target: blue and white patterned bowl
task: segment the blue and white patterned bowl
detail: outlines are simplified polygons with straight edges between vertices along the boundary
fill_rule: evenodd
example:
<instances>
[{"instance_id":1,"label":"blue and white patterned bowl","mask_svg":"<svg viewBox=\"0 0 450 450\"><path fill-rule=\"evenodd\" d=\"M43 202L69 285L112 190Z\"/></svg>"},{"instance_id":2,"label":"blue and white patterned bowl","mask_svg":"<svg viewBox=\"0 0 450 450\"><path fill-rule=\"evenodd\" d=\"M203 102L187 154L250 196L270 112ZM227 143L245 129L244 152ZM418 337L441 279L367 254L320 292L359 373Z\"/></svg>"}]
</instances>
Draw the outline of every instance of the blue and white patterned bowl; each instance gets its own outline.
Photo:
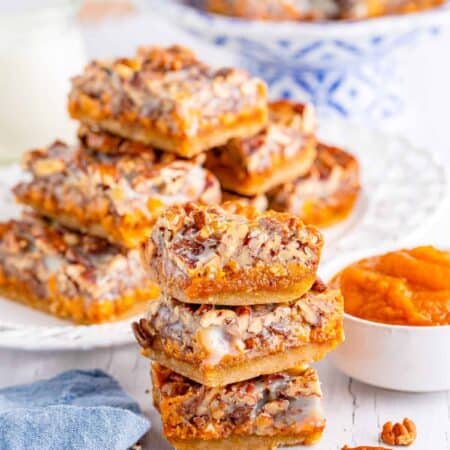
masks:
<instances>
[{"instance_id":1,"label":"blue and white patterned bowl","mask_svg":"<svg viewBox=\"0 0 450 450\"><path fill-rule=\"evenodd\" d=\"M183 5L178 2L150 0L151 10L162 14L182 28L203 41L234 53L237 63L269 82L271 97L287 97L313 102L321 115L332 115L355 119L377 126L401 116L406 109L407 93L403 92L403 78L409 74L402 73L402 58L408 55L408 50L419 41L439 33L440 27L450 22L450 9L449 5L425 12L402 16L393 16L354 22L346 21L318 23L251 21L211 14Z\"/></svg>"}]
</instances>

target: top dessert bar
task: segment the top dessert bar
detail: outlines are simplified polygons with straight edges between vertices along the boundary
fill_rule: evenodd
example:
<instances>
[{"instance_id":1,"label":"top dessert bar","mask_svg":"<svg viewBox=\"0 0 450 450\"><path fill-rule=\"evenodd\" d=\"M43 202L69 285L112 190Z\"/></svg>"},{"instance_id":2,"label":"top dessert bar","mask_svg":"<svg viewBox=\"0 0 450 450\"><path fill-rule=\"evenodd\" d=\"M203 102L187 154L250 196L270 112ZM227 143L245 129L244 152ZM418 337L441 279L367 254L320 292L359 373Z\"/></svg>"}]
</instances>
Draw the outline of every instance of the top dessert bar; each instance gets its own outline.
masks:
<instances>
[{"instance_id":1,"label":"top dessert bar","mask_svg":"<svg viewBox=\"0 0 450 450\"><path fill-rule=\"evenodd\" d=\"M213 175L201 167L189 161L168 157L163 153L149 149L138 153L128 152L122 153L117 150L127 149L134 144L125 142L115 148L113 153L100 152L81 146L70 147L60 142L56 142L49 147L31 151L25 155L25 166L32 175L31 181L18 184L13 190L18 201L34 208L41 214L54 218L68 227L88 232L129 248L134 247L147 237L158 214L167 206L194 200L209 203L219 203L221 198L220 188L218 182ZM86 143L96 140L97 147L109 140L103 136L90 132Z\"/></svg>"},{"instance_id":2,"label":"top dessert bar","mask_svg":"<svg viewBox=\"0 0 450 450\"><path fill-rule=\"evenodd\" d=\"M185 157L191 157L211 147L224 144L232 137L246 137L257 133L267 122L266 84L242 70L229 68L214 69L200 62L191 51L178 45L167 48L153 47L139 49L134 58L123 58L112 61L93 61L85 69L83 73L73 79L71 92L69 96L69 109L71 116L86 124L97 126L103 130L169 151Z\"/></svg>"},{"instance_id":3,"label":"top dessert bar","mask_svg":"<svg viewBox=\"0 0 450 450\"><path fill-rule=\"evenodd\" d=\"M284 100L269 103L269 123L267 127L256 135L246 138L233 138L225 145L214 149L207 153L206 165L218 178L224 188L243 195L254 196L265 192L281 183L290 181L306 173L310 168L316 155L314 131L316 127L315 111L311 106Z\"/></svg>"},{"instance_id":4,"label":"top dessert bar","mask_svg":"<svg viewBox=\"0 0 450 450\"><path fill-rule=\"evenodd\" d=\"M234 201L224 206L204 206L192 203L167 209L157 220L150 238L144 243L143 257L152 277L158 282L162 291L183 302L230 305L254 304L287 302L298 298L310 289L315 280L323 241L320 232L313 227L306 226L296 216L270 211L260 214L253 208Z\"/></svg>"}]
</instances>

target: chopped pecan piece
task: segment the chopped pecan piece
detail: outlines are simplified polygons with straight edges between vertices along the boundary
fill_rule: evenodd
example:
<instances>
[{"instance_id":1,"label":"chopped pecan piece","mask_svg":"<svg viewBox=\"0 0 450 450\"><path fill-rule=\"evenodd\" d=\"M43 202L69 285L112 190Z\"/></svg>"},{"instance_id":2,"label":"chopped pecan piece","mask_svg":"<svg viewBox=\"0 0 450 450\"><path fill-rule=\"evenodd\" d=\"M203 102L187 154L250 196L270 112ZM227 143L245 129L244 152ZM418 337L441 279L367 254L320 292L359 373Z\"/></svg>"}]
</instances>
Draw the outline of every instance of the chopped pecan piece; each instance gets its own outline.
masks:
<instances>
[{"instance_id":1,"label":"chopped pecan piece","mask_svg":"<svg viewBox=\"0 0 450 450\"><path fill-rule=\"evenodd\" d=\"M381 434L381 438L383 442L390 445L405 446L409 446L415 441L416 437L416 427L413 421L408 418L405 418L402 423L398 423L386 422L383 426Z\"/></svg>"}]
</instances>

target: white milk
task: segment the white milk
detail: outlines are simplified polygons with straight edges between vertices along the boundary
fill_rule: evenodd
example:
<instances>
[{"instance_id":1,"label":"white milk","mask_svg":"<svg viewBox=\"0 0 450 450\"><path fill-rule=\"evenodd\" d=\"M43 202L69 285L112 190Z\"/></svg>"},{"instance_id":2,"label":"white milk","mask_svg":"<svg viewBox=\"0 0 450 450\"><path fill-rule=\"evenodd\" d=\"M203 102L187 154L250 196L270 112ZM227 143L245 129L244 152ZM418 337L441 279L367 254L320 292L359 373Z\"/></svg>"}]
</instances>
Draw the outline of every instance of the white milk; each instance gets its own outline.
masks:
<instances>
[{"instance_id":1,"label":"white milk","mask_svg":"<svg viewBox=\"0 0 450 450\"><path fill-rule=\"evenodd\" d=\"M70 119L67 112L67 97L70 77L80 72L86 62L81 35L73 21L74 4L59 1L57 6L38 9L24 8L20 11L0 11L0 162L15 160L19 159L22 152L30 148L45 145L57 138L73 141L76 128L75 122Z\"/></svg>"}]
</instances>

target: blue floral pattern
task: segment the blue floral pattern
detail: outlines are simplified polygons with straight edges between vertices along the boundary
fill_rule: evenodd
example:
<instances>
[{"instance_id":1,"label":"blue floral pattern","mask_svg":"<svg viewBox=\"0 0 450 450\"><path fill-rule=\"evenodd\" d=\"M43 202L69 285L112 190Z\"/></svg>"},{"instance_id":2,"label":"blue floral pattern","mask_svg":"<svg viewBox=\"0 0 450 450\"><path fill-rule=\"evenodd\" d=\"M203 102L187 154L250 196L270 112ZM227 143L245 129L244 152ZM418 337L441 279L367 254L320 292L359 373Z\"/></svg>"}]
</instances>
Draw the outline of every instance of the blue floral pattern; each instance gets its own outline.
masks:
<instances>
[{"instance_id":1,"label":"blue floral pattern","mask_svg":"<svg viewBox=\"0 0 450 450\"><path fill-rule=\"evenodd\" d=\"M402 74L399 68L401 61L399 54L406 47L414 45L418 40L440 32L437 27L412 29L400 35L380 35L368 36L356 44L353 39L317 39L302 45L286 39L270 40L263 43L247 37L231 37L224 34L202 33L190 30L199 37L206 38L214 45L239 54L241 64L253 73L265 79L270 87L272 97L296 98L314 103L321 114L335 115L343 117L356 117L378 122L401 115L405 108L405 102L402 96Z\"/></svg>"}]
</instances>

